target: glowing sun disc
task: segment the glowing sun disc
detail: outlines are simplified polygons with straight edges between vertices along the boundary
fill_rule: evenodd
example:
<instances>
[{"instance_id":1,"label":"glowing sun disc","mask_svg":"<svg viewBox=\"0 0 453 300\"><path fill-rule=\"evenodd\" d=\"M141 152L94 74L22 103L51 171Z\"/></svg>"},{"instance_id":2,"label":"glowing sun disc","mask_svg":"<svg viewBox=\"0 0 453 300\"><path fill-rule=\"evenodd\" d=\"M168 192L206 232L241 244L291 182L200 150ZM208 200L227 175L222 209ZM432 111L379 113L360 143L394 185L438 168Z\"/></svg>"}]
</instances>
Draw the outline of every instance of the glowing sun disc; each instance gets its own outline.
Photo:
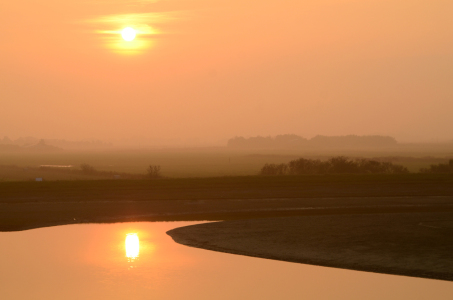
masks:
<instances>
[{"instance_id":1,"label":"glowing sun disc","mask_svg":"<svg viewBox=\"0 0 453 300\"><path fill-rule=\"evenodd\" d=\"M133 28L129 27L127 27L123 29L121 33L122 37L125 41L130 41L134 40L136 36L136 32Z\"/></svg>"}]
</instances>

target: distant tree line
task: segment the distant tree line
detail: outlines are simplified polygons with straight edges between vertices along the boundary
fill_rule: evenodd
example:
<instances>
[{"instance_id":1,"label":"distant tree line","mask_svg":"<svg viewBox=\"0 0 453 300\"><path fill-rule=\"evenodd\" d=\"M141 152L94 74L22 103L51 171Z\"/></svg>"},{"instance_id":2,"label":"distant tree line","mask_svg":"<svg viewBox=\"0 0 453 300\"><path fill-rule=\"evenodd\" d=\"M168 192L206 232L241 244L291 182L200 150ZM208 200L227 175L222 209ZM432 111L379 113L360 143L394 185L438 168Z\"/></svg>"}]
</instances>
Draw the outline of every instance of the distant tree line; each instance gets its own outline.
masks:
<instances>
[{"instance_id":1,"label":"distant tree line","mask_svg":"<svg viewBox=\"0 0 453 300\"><path fill-rule=\"evenodd\" d=\"M396 174L409 173L408 169L403 166L394 164L390 162L383 162L367 159L357 159L353 160L343 156L338 156L325 161L322 161L318 159L307 159L301 158L293 160L286 164L265 164L260 171L260 175L293 175L316 174L380 174Z\"/></svg>"},{"instance_id":2,"label":"distant tree line","mask_svg":"<svg viewBox=\"0 0 453 300\"><path fill-rule=\"evenodd\" d=\"M323 136L319 135L309 139L293 134L288 134L284 135L278 135L274 137L262 137L260 136L247 138L241 137L236 137L228 140L227 145L228 147L237 148L253 148L257 149L264 148L341 148L358 148L385 147L394 146L398 144L394 138L389 136L380 136L376 135L372 136L359 136L355 135L339 136Z\"/></svg>"},{"instance_id":3,"label":"distant tree line","mask_svg":"<svg viewBox=\"0 0 453 300\"><path fill-rule=\"evenodd\" d=\"M45 142L46 141L41 139L36 143L32 145L26 145L22 146L14 144L5 144L0 143L0 152L12 152L10 153L19 152L24 152L22 153L31 152L59 152L63 150L63 149L50 145L49 145ZM4 141L7 138L5 137Z\"/></svg>"},{"instance_id":4,"label":"distant tree line","mask_svg":"<svg viewBox=\"0 0 453 300\"><path fill-rule=\"evenodd\" d=\"M443 163L438 164L434 164L432 165L428 168L423 168L419 171L422 173L453 173L453 159L451 159L447 162L449 163L441 164Z\"/></svg>"}]
</instances>

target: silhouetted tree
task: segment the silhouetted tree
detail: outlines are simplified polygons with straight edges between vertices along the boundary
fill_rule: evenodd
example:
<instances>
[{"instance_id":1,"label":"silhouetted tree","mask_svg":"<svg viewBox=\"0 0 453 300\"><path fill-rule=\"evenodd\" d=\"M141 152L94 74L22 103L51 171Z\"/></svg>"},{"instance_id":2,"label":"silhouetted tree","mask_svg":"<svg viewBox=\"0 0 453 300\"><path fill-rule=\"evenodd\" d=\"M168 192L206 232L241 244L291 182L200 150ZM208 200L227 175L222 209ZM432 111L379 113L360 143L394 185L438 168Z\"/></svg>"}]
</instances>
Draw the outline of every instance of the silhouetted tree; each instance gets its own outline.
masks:
<instances>
[{"instance_id":1,"label":"silhouetted tree","mask_svg":"<svg viewBox=\"0 0 453 300\"><path fill-rule=\"evenodd\" d=\"M160 174L161 169L160 165L150 165L147 170L147 176L152 179L156 179L161 177L161 172Z\"/></svg>"},{"instance_id":2,"label":"silhouetted tree","mask_svg":"<svg viewBox=\"0 0 453 300\"><path fill-rule=\"evenodd\" d=\"M80 167L83 174L91 175L96 173L96 171L94 167L88 164L84 163L85 164L81 164Z\"/></svg>"},{"instance_id":3,"label":"silhouetted tree","mask_svg":"<svg viewBox=\"0 0 453 300\"><path fill-rule=\"evenodd\" d=\"M432 165L428 168L424 168L420 170L420 172L425 173L453 173L453 159L450 159L448 163L444 164L436 164Z\"/></svg>"},{"instance_id":4,"label":"silhouetted tree","mask_svg":"<svg viewBox=\"0 0 453 300\"><path fill-rule=\"evenodd\" d=\"M300 159L290 161L288 164L289 172L289 174L295 175L308 174L322 174L327 173L330 166L329 162L323 162L320 160L316 160L300 158Z\"/></svg>"},{"instance_id":5,"label":"silhouetted tree","mask_svg":"<svg viewBox=\"0 0 453 300\"><path fill-rule=\"evenodd\" d=\"M328 172L331 173L359 173L359 164L343 156L337 156L339 157L334 157L329 160L328 163L330 164Z\"/></svg>"},{"instance_id":6,"label":"silhouetted tree","mask_svg":"<svg viewBox=\"0 0 453 300\"><path fill-rule=\"evenodd\" d=\"M286 175L287 173L288 166L285 164L265 164L262 168L260 172L260 175Z\"/></svg>"}]
</instances>

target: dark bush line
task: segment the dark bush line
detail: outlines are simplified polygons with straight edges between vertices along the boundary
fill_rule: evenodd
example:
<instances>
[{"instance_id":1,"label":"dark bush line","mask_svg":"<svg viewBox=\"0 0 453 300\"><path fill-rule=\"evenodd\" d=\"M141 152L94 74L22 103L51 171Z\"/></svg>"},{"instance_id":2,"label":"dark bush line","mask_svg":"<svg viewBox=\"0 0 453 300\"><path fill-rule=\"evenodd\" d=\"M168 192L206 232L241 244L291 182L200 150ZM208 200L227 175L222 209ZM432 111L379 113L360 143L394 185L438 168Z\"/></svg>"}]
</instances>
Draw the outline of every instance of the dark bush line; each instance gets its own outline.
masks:
<instances>
[{"instance_id":1,"label":"dark bush line","mask_svg":"<svg viewBox=\"0 0 453 300\"><path fill-rule=\"evenodd\" d=\"M302 158L290 161L288 164L265 164L261 170L259 175L292 175L315 174L396 174L409 173L408 169L400 165L396 165L389 162L382 162L366 159L360 159L352 160L346 157L338 156L325 161L310 159L306 159Z\"/></svg>"},{"instance_id":2,"label":"dark bush line","mask_svg":"<svg viewBox=\"0 0 453 300\"><path fill-rule=\"evenodd\" d=\"M422 173L453 173L453 159L450 159L448 163L444 164L436 164L432 165L428 168L423 168L419 171Z\"/></svg>"}]
</instances>

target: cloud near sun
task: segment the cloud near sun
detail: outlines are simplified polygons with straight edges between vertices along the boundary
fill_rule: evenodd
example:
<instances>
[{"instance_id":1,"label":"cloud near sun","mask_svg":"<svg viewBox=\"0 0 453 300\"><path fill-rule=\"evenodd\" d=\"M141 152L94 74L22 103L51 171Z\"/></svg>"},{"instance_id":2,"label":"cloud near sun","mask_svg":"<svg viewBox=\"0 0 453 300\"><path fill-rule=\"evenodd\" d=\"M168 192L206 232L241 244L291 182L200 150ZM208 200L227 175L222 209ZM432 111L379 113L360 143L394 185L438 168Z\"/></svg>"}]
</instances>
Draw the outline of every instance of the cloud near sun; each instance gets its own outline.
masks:
<instances>
[{"instance_id":1,"label":"cloud near sun","mask_svg":"<svg viewBox=\"0 0 453 300\"><path fill-rule=\"evenodd\" d=\"M150 13L143 13L121 14L101 16L86 22L96 24L97 29L93 31L100 36L105 46L113 51L124 54L138 54L143 52L152 47L153 41L152 37L163 33L159 26L160 25L174 21L181 18L182 14L179 12L154 12ZM136 37L131 40L125 40L122 36L123 29L130 27L136 32Z\"/></svg>"}]
</instances>

